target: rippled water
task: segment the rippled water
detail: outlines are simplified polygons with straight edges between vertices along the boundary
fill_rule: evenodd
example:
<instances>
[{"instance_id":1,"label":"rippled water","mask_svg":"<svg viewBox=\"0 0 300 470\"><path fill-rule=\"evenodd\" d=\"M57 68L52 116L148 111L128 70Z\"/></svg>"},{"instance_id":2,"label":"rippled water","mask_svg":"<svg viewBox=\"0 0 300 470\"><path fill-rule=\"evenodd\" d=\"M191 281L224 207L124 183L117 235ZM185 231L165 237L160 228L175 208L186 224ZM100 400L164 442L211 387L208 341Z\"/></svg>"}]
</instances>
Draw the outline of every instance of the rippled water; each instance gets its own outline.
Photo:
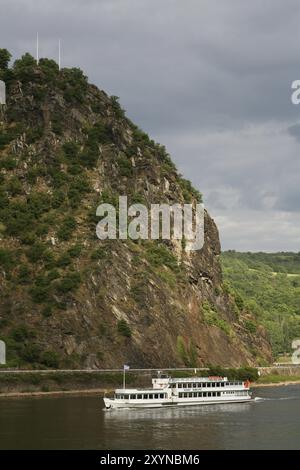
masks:
<instances>
[{"instance_id":1,"label":"rippled water","mask_svg":"<svg viewBox=\"0 0 300 470\"><path fill-rule=\"evenodd\" d=\"M103 403L99 397L63 397L0 399L0 449L7 449L223 449L300 449L300 384L292 386L260 388L255 391L256 400L251 403L242 404L212 405L182 408L102 411Z\"/></svg>"}]
</instances>

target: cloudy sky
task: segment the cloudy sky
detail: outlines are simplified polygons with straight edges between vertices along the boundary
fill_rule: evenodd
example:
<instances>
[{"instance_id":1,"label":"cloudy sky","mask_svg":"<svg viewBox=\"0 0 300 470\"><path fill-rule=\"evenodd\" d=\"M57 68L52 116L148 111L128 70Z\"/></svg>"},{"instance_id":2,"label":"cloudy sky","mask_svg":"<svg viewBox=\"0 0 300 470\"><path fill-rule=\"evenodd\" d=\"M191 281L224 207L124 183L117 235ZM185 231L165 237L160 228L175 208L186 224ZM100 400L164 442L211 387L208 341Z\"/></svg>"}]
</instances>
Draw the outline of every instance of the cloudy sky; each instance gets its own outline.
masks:
<instances>
[{"instance_id":1,"label":"cloudy sky","mask_svg":"<svg viewBox=\"0 0 300 470\"><path fill-rule=\"evenodd\" d=\"M300 251L300 105L296 106L291 103L291 83L300 77L300 4L298 0L253 0L249 3L242 0L72 0L39 0L0 0L0 47L9 48L15 58L26 51L35 52L35 33L39 31L41 56L57 58L57 38L62 38L63 66L80 66L94 83L107 92L118 96L129 117L159 142L165 144L180 170L204 195L205 204L219 227L223 249L235 249L245 251Z\"/></svg>"}]
</instances>

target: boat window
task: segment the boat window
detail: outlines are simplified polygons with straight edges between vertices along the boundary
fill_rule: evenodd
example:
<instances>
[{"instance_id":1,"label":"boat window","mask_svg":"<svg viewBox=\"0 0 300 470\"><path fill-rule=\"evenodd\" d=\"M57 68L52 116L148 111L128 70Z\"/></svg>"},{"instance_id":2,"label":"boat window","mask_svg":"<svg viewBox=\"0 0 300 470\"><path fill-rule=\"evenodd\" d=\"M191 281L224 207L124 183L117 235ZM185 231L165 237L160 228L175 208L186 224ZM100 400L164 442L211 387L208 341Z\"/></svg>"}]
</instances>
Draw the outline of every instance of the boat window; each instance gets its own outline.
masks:
<instances>
[{"instance_id":1,"label":"boat window","mask_svg":"<svg viewBox=\"0 0 300 470\"><path fill-rule=\"evenodd\" d=\"M132 395L130 395L131 400L132 399L136 399L136 395L134 394Z\"/></svg>"},{"instance_id":2,"label":"boat window","mask_svg":"<svg viewBox=\"0 0 300 470\"><path fill-rule=\"evenodd\" d=\"M205 388L206 387L206 383L202 383L202 387Z\"/></svg>"},{"instance_id":3,"label":"boat window","mask_svg":"<svg viewBox=\"0 0 300 470\"><path fill-rule=\"evenodd\" d=\"M158 399L159 397L158 393L157 395L156 393L154 396L155 399Z\"/></svg>"},{"instance_id":4,"label":"boat window","mask_svg":"<svg viewBox=\"0 0 300 470\"><path fill-rule=\"evenodd\" d=\"M160 398L163 399L164 398L164 394L160 394Z\"/></svg>"},{"instance_id":5,"label":"boat window","mask_svg":"<svg viewBox=\"0 0 300 470\"><path fill-rule=\"evenodd\" d=\"M221 385L221 387L224 387L224 382L222 382Z\"/></svg>"},{"instance_id":6,"label":"boat window","mask_svg":"<svg viewBox=\"0 0 300 470\"><path fill-rule=\"evenodd\" d=\"M148 399L148 394L144 394L143 397L144 399Z\"/></svg>"},{"instance_id":7,"label":"boat window","mask_svg":"<svg viewBox=\"0 0 300 470\"><path fill-rule=\"evenodd\" d=\"M149 399L153 399L153 394L149 394Z\"/></svg>"},{"instance_id":8,"label":"boat window","mask_svg":"<svg viewBox=\"0 0 300 470\"><path fill-rule=\"evenodd\" d=\"M191 382L190 384L189 382L187 385L188 388L191 388L192 386Z\"/></svg>"},{"instance_id":9,"label":"boat window","mask_svg":"<svg viewBox=\"0 0 300 470\"><path fill-rule=\"evenodd\" d=\"M189 394L189 397L193 397L193 393L191 391Z\"/></svg>"},{"instance_id":10,"label":"boat window","mask_svg":"<svg viewBox=\"0 0 300 470\"><path fill-rule=\"evenodd\" d=\"M182 384L180 382L178 385L178 388L182 388Z\"/></svg>"},{"instance_id":11,"label":"boat window","mask_svg":"<svg viewBox=\"0 0 300 470\"><path fill-rule=\"evenodd\" d=\"M137 397L137 399L142 399L142 395L140 394L138 394Z\"/></svg>"},{"instance_id":12,"label":"boat window","mask_svg":"<svg viewBox=\"0 0 300 470\"><path fill-rule=\"evenodd\" d=\"M197 383L193 383L193 388L197 388Z\"/></svg>"}]
</instances>

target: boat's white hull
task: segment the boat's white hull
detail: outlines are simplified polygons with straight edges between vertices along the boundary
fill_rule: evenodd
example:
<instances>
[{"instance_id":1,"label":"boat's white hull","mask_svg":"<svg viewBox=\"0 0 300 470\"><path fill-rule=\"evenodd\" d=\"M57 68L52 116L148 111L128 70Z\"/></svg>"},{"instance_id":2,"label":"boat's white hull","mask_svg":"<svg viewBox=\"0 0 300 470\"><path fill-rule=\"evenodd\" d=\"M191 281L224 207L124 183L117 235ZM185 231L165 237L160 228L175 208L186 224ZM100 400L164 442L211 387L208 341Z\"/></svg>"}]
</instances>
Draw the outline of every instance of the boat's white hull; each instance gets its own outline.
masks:
<instances>
[{"instance_id":1,"label":"boat's white hull","mask_svg":"<svg viewBox=\"0 0 300 470\"><path fill-rule=\"evenodd\" d=\"M131 408L135 409L140 408L164 408L183 406L190 406L220 404L240 403L251 402L251 396L247 396L243 398L241 397L234 397L225 399L223 398L218 399L194 400L175 399L169 400L155 400L155 402L146 402L141 403L135 402L125 402L124 400L120 401L114 399L104 398L105 408L108 409L126 409Z\"/></svg>"}]
</instances>

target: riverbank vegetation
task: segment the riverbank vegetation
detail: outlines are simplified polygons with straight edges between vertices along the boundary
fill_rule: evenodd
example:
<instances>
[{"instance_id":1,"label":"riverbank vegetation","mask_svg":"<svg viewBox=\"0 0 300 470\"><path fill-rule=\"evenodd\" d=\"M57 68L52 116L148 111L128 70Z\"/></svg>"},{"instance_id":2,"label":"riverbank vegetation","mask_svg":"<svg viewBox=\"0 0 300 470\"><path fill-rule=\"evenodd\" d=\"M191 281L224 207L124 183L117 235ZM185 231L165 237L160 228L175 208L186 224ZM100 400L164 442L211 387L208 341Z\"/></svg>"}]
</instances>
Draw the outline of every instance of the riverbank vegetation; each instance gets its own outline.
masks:
<instances>
[{"instance_id":1,"label":"riverbank vegetation","mask_svg":"<svg viewBox=\"0 0 300 470\"><path fill-rule=\"evenodd\" d=\"M41 392L98 389L106 390L111 390L122 386L123 380L123 373L118 371L114 372L104 372L95 370L85 371L29 371L6 371L3 369L0 373L0 393L5 394L13 392L25 393L32 392ZM247 367L236 369L224 369L217 367L212 367L207 370L197 370L196 375L201 377L214 376L226 376L230 380L248 380L255 381L258 377L258 373L255 368ZM141 387L150 386L152 376L156 375L150 371L143 372L129 371L126 374L126 385L130 387ZM174 370L169 372L169 375L176 378L195 376L195 370Z\"/></svg>"},{"instance_id":2,"label":"riverbank vegetation","mask_svg":"<svg viewBox=\"0 0 300 470\"><path fill-rule=\"evenodd\" d=\"M273 374L261 376L256 382L258 384L274 384L294 382L299 382L300 384L300 375L287 375L279 374L271 373Z\"/></svg>"}]
</instances>

